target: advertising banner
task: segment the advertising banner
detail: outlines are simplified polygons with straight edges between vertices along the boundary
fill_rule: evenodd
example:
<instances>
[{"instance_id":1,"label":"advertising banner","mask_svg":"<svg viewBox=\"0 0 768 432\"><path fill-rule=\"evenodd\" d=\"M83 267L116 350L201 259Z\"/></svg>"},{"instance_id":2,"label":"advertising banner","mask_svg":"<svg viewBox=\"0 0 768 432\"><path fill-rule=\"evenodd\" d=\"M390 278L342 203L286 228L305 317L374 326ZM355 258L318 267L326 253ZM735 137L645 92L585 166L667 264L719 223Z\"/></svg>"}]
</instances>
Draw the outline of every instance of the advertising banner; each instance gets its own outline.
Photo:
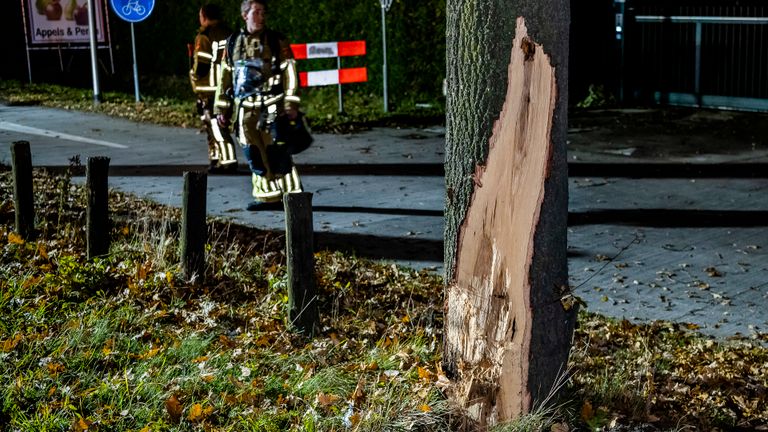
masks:
<instances>
[{"instance_id":1,"label":"advertising banner","mask_svg":"<svg viewBox=\"0 0 768 432\"><path fill-rule=\"evenodd\" d=\"M30 45L55 44L89 44L88 4L87 0L25 0L27 5L26 10L30 25L29 38ZM106 42L104 27L103 6L102 0L92 0L96 9L95 19L97 30L97 42Z\"/></svg>"}]
</instances>

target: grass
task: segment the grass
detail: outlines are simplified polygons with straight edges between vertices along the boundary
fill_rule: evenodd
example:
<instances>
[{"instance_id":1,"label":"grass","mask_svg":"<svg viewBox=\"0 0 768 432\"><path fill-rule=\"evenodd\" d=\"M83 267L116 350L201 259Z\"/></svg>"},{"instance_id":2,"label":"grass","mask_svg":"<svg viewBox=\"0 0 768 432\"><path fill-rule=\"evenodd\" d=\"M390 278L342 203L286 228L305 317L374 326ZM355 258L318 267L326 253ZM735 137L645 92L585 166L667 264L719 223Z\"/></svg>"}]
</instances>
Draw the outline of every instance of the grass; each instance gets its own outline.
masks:
<instances>
[{"instance_id":1,"label":"grass","mask_svg":"<svg viewBox=\"0 0 768 432\"><path fill-rule=\"evenodd\" d=\"M144 431L310 431L455 430L463 423L461 411L451 406L444 392L447 381L440 368L442 336L442 281L438 276L331 251L318 251L315 266L322 318L320 335L310 340L289 331L286 323L286 272L282 238L218 220L209 220L206 273L194 281L183 280L178 262L179 211L111 190L112 244L107 257L86 260L82 221L86 198L83 188L71 185L69 177L35 172L38 237L25 242L13 233L13 203L10 173L0 173L0 426L9 431L75 430ZM616 427L668 430L751 430L768 424L768 350L756 340L713 341L677 324L661 322L639 325L582 312L561 394L526 417L493 428L495 432L522 431L605 430ZM334 113L335 93L307 95L307 111L318 118L326 117L328 130L349 130L411 116L406 109L387 116L376 115L375 102L345 115ZM137 108L129 95L114 94L98 110L144 121L168 120L174 126L190 107L185 100L149 99ZM93 109L88 91L1 82L2 94L11 103L40 103L86 110ZM431 116L422 112L410 121L429 121ZM356 106L353 92L347 106Z\"/></svg>"},{"instance_id":2,"label":"grass","mask_svg":"<svg viewBox=\"0 0 768 432\"><path fill-rule=\"evenodd\" d=\"M178 211L111 191L112 245L107 257L86 260L80 216L86 197L81 187L69 187L69 199L61 201L61 191L43 185L65 185L66 178L35 174L39 236L25 242L13 234L11 205L3 204L0 214L0 422L10 431L64 430L157 431L209 430L214 431L307 431L456 430L462 423L461 411L451 406L444 392L446 379L441 372L442 280L433 274L364 260L330 250L316 253L316 270L322 316L320 335L309 340L287 329L283 239L219 220L210 220L207 273L195 281L183 281L178 263ZM603 430L609 426L653 424L663 430L753 428L767 423L766 392L768 385L768 349L753 341L715 342L669 322L638 326L582 312L569 368L561 382L564 398L554 398L524 418L494 427L495 432L542 430ZM12 200L10 174L0 174L0 197L5 204Z\"/></svg>"}]
</instances>

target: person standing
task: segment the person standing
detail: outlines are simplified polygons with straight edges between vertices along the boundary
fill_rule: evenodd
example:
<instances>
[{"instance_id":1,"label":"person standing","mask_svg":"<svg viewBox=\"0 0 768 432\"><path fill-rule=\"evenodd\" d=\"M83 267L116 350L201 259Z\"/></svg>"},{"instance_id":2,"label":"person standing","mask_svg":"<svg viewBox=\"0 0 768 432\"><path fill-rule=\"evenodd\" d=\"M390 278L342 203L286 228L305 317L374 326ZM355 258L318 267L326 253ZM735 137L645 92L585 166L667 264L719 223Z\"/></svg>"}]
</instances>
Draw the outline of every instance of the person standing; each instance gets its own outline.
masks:
<instances>
[{"instance_id":1,"label":"person standing","mask_svg":"<svg viewBox=\"0 0 768 432\"><path fill-rule=\"evenodd\" d=\"M221 63L228 37L234 32L222 22L222 12L219 6L212 4L205 4L199 11L199 21L201 26L195 40L192 68L189 73L193 90L197 97L197 111L201 119L207 135L209 166L209 172L216 173L225 173L237 171L237 158L233 140L228 130L219 126L212 116L215 94L221 75Z\"/></svg>"},{"instance_id":2,"label":"person standing","mask_svg":"<svg viewBox=\"0 0 768 432\"><path fill-rule=\"evenodd\" d=\"M246 27L231 36L227 43L221 78L216 94L214 109L219 125L226 128L233 123L239 144L243 149L252 173L252 196L256 200L247 205L248 211L277 207L284 193L301 192L302 186L287 145L276 136L278 123L284 118L295 120L299 117L298 77L294 58L287 37L266 27L266 0L244 0L241 5L241 13Z\"/></svg>"}]
</instances>

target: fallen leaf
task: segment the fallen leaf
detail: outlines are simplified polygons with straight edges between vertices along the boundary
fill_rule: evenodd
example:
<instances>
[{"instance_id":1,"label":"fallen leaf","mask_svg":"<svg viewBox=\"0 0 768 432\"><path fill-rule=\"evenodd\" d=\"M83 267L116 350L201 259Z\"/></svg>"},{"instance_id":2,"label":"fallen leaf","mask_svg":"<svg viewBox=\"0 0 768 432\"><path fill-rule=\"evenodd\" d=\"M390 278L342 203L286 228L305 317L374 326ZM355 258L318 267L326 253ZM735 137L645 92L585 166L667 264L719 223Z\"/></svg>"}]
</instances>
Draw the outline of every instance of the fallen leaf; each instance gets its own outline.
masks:
<instances>
[{"instance_id":1,"label":"fallen leaf","mask_svg":"<svg viewBox=\"0 0 768 432\"><path fill-rule=\"evenodd\" d=\"M360 421L361 420L361 416L357 413L353 413L349 418L349 419L351 426L351 427L355 427Z\"/></svg>"},{"instance_id":2,"label":"fallen leaf","mask_svg":"<svg viewBox=\"0 0 768 432\"><path fill-rule=\"evenodd\" d=\"M417 367L417 370L419 378L426 381L430 381L433 375L428 369L421 367Z\"/></svg>"},{"instance_id":3,"label":"fallen leaf","mask_svg":"<svg viewBox=\"0 0 768 432\"><path fill-rule=\"evenodd\" d=\"M168 413L173 423L179 423L182 417L183 409L182 405L176 396L172 395L170 398L165 401L165 406Z\"/></svg>"},{"instance_id":4,"label":"fallen leaf","mask_svg":"<svg viewBox=\"0 0 768 432\"><path fill-rule=\"evenodd\" d=\"M13 338L5 340L2 345L3 352L9 352L13 350L18 344L22 339L22 338L21 334L16 334Z\"/></svg>"},{"instance_id":5,"label":"fallen leaf","mask_svg":"<svg viewBox=\"0 0 768 432\"><path fill-rule=\"evenodd\" d=\"M52 376L56 376L61 373L65 371L65 369L64 365L55 362L51 362L46 365L49 373Z\"/></svg>"},{"instance_id":6,"label":"fallen leaf","mask_svg":"<svg viewBox=\"0 0 768 432\"><path fill-rule=\"evenodd\" d=\"M8 234L8 242L11 244L17 244L21 245L24 244L24 240L21 237L21 236L14 232L12 232Z\"/></svg>"},{"instance_id":7,"label":"fallen leaf","mask_svg":"<svg viewBox=\"0 0 768 432\"><path fill-rule=\"evenodd\" d=\"M556 423L551 426L551 432L569 432L570 430L569 426L565 423Z\"/></svg>"},{"instance_id":8,"label":"fallen leaf","mask_svg":"<svg viewBox=\"0 0 768 432\"><path fill-rule=\"evenodd\" d=\"M432 408L427 404L422 404L421 406L420 404L419 410L425 413L433 411L432 410Z\"/></svg>"},{"instance_id":9,"label":"fallen leaf","mask_svg":"<svg viewBox=\"0 0 768 432\"><path fill-rule=\"evenodd\" d=\"M365 402L366 396L364 390L364 379L359 380L355 389L352 394L351 398L350 398L354 406L359 406Z\"/></svg>"},{"instance_id":10,"label":"fallen leaf","mask_svg":"<svg viewBox=\"0 0 768 432\"><path fill-rule=\"evenodd\" d=\"M89 430L89 428L91 424L88 420L84 419L80 416L73 424L71 430L74 432L83 432Z\"/></svg>"},{"instance_id":11,"label":"fallen leaf","mask_svg":"<svg viewBox=\"0 0 768 432\"><path fill-rule=\"evenodd\" d=\"M594 410L590 401L584 401L584 402L581 409L581 416L582 420L587 421L591 420L594 416Z\"/></svg>"},{"instance_id":12,"label":"fallen leaf","mask_svg":"<svg viewBox=\"0 0 768 432\"><path fill-rule=\"evenodd\" d=\"M38 242L38 253L43 259L48 260L49 258L44 243L40 242Z\"/></svg>"},{"instance_id":13,"label":"fallen leaf","mask_svg":"<svg viewBox=\"0 0 768 432\"><path fill-rule=\"evenodd\" d=\"M187 418L190 422L196 423L204 420L213 412L213 408L209 406L204 408L201 404L194 404L190 409Z\"/></svg>"},{"instance_id":14,"label":"fallen leaf","mask_svg":"<svg viewBox=\"0 0 768 432\"><path fill-rule=\"evenodd\" d=\"M709 277L721 277L723 276L722 272L718 271L715 267L712 266L710 267L705 268L705 271Z\"/></svg>"},{"instance_id":15,"label":"fallen leaf","mask_svg":"<svg viewBox=\"0 0 768 432\"><path fill-rule=\"evenodd\" d=\"M332 394L326 394L322 392L318 393L316 398L317 402L320 406L325 407L329 406L340 400L340 397Z\"/></svg>"},{"instance_id":16,"label":"fallen leaf","mask_svg":"<svg viewBox=\"0 0 768 432\"><path fill-rule=\"evenodd\" d=\"M139 359L150 359L154 357L161 351L161 347L154 347L156 348L152 348L139 356Z\"/></svg>"}]
</instances>

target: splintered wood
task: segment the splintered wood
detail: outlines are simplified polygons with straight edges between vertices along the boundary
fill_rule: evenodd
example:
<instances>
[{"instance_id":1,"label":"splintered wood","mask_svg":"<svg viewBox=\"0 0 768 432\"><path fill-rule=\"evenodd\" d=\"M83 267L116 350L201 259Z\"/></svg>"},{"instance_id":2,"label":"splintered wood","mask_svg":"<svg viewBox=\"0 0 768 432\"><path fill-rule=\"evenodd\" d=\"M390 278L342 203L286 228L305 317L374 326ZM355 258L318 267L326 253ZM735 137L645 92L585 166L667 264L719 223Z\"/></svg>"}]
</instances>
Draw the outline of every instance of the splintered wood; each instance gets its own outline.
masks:
<instances>
[{"instance_id":1,"label":"splintered wood","mask_svg":"<svg viewBox=\"0 0 768 432\"><path fill-rule=\"evenodd\" d=\"M471 417L482 424L490 425L530 411L533 398L527 388L531 333L530 281L534 241L545 191L544 186L549 172L551 149L550 134L556 102L555 70L543 48L530 39L523 19L519 17L508 70L508 85L504 105L490 139L488 157L484 165L477 166L474 175L475 187L467 214L460 232L454 279L447 284L446 349L457 373L454 397L463 403Z\"/></svg>"}]
</instances>

